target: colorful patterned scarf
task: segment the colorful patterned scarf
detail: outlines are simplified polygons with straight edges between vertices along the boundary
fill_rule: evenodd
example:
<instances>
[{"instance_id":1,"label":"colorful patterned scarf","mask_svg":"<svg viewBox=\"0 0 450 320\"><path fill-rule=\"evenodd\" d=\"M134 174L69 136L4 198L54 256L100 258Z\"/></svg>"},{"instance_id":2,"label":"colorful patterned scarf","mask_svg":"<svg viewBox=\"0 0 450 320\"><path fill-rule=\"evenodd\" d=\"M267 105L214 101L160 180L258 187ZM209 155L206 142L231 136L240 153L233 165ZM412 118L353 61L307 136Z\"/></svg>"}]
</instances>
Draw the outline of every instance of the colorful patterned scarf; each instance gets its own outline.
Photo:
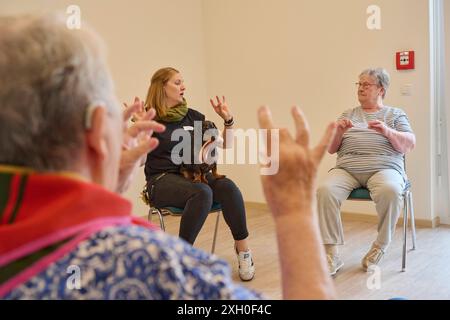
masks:
<instances>
[{"instance_id":1,"label":"colorful patterned scarf","mask_svg":"<svg viewBox=\"0 0 450 320\"><path fill-rule=\"evenodd\" d=\"M98 185L86 182L72 174L41 174L35 173L28 169L5 166L0 166L0 298L4 295L43 270L48 266L76 248L78 244L94 233L106 227L117 225L140 225L154 230L158 228L142 219L131 216L131 203L127 200L114 193L110 192Z\"/></svg>"}]
</instances>

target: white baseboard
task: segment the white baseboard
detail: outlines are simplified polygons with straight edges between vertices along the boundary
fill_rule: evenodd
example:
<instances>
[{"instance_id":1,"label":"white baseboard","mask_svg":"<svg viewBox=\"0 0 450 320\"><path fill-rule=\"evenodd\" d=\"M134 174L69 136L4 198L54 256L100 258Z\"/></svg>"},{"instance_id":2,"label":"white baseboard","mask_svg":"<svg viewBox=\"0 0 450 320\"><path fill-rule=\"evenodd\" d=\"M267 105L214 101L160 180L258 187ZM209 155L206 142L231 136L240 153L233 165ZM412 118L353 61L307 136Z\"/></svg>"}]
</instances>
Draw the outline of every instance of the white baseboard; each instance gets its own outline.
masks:
<instances>
[{"instance_id":1,"label":"white baseboard","mask_svg":"<svg viewBox=\"0 0 450 320\"><path fill-rule=\"evenodd\" d=\"M343 221L360 221L364 222L377 223L378 219L377 215L372 215L368 214L351 212L341 212ZM434 228L438 227L441 223L446 224L450 224L447 222L443 222L440 217L436 217L432 219L415 219L415 223L417 227L430 228ZM254 202L245 202L245 207L260 210L269 210L266 203ZM401 216L398 221L398 224L403 225L403 219Z\"/></svg>"}]
</instances>

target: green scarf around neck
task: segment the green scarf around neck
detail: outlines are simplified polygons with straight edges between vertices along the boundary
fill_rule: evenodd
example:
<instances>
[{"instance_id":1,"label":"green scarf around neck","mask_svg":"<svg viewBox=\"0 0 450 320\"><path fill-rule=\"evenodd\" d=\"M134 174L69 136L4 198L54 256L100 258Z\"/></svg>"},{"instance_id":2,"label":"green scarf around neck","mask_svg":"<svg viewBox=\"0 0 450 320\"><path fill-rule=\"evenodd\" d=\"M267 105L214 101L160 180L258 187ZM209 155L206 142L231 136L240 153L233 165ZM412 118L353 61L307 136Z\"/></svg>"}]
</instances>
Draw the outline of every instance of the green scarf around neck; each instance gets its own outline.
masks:
<instances>
[{"instance_id":1,"label":"green scarf around neck","mask_svg":"<svg viewBox=\"0 0 450 320\"><path fill-rule=\"evenodd\" d=\"M173 107L166 110L166 114L162 117L158 115L155 118L156 121L173 122L177 122L182 120L186 115L188 111L187 103L185 99L183 97L183 102Z\"/></svg>"}]
</instances>

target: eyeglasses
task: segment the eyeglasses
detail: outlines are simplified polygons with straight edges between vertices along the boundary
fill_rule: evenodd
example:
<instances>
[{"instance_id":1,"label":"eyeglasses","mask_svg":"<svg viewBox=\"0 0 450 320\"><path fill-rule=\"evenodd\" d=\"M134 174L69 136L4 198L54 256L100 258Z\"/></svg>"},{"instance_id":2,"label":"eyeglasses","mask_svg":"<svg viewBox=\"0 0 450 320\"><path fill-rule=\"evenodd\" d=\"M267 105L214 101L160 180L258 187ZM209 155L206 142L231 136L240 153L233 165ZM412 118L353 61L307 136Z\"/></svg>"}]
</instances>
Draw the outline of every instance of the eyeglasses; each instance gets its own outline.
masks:
<instances>
[{"instance_id":1,"label":"eyeglasses","mask_svg":"<svg viewBox=\"0 0 450 320\"><path fill-rule=\"evenodd\" d=\"M370 88L369 87L374 85L376 86L379 84L375 84L364 82L365 83L357 82L356 81L355 86L358 88L362 87L364 89Z\"/></svg>"}]
</instances>

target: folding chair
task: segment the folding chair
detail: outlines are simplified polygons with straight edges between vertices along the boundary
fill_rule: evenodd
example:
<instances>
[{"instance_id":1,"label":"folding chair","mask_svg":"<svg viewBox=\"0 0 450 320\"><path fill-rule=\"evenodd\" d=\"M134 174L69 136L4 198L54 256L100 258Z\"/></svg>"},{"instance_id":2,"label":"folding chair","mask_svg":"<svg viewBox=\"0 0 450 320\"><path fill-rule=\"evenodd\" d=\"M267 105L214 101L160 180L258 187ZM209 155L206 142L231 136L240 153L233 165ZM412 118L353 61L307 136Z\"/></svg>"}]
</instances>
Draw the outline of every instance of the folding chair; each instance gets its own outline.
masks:
<instances>
[{"instance_id":1,"label":"folding chair","mask_svg":"<svg viewBox=\"0 0 450 320\"><path fill-rule=\"evenodd\" d=\"M157 214L159 219L161 230L166 231L165 229L164 216L168 215L181 217L183 212L184 208L180 208L171 206L163 207L159 208L151 204L149 200L147 190L147 186L145 185L143 190L141 193L141 198L149 207L148 217L148 221L151 221L152 214ZM220 217L220 212L221 214L222 209L219 203L214 202L209 212L210 213L217 212L213 241L211 249L211 253L214 254L215 250L217 236Z\"/></svg>"},{"instance_id":2,"label":"folding chair","mask_svg":"<svg viewBox=\"0 0 450 320\"><path fill-rule=\"evenodd\" d=\"M415 224L413 203L413 199L411 190L411 182L407 181L404 189L402 194L404 203L403 214L403 242L402 265L402 272L405 272L406 268L407 242L407 233L408 215L411 219L412 241L412 250L416 250L416 233ZM350 194L347 200L368 201L372 201L369 190L363 187L361 187L353 190Z\"/></svg>"}]
</instances>

